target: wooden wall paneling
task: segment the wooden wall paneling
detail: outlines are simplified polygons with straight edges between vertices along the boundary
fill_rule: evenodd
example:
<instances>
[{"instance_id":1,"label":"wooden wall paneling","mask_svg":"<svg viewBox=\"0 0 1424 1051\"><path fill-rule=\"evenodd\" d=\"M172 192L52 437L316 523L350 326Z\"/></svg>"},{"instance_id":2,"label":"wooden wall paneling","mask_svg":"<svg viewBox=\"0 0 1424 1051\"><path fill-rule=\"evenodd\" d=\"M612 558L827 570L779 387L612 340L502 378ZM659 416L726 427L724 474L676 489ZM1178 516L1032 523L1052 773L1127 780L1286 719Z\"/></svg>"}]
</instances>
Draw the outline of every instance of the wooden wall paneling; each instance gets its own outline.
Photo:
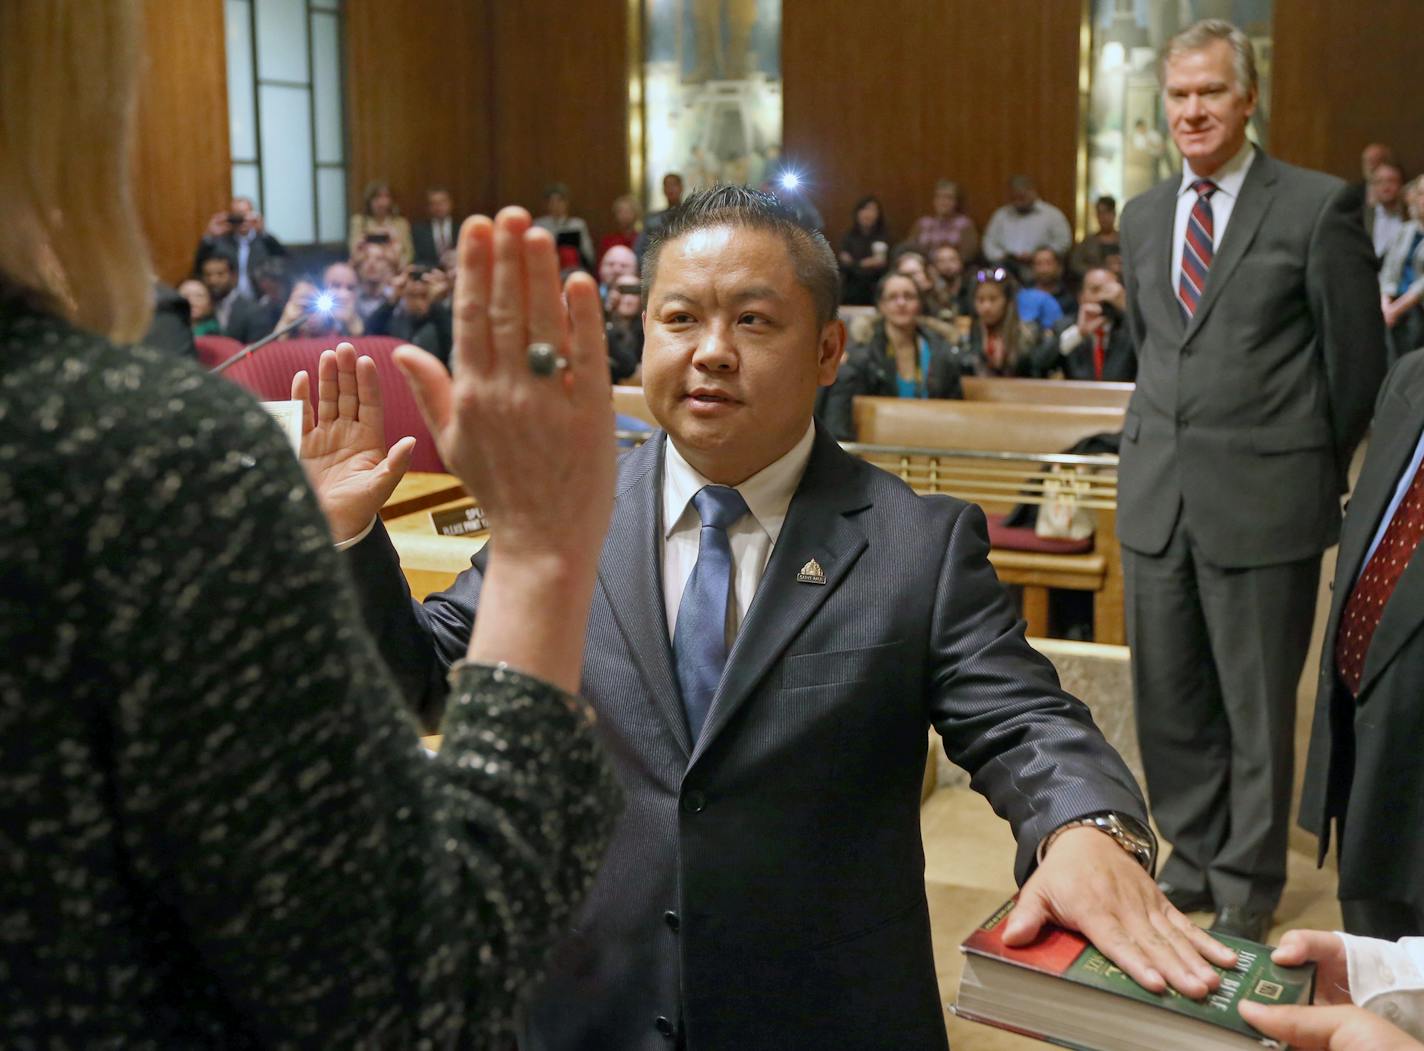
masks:
<instances>
[{"instance_id":1,"label":"wooden wall paneling","mask_svg":"<svg viewBox=\"0 0 1424 1051\"><path fill-rule=\"evenodd\" d=\"M854 200L869 192L882 197L895 239L903 238L914 219L928 211L935 179L954 177L963 187L966 209L981 228L1005 197L1007 177L1021 171L1037 179L1042 196L1073 216L1076 179L1078 40L1081 10L1076 3L1029 0L933 0L900 0L878 8L872 17L861 0L783 0L783 65L787 156L804 164L834 242L848 228Z\"/></svg>"},{"instance_id":2,"label":"wooden wall paneling","mask_svg":"<svg viewBox=\"0 0 1424 1051\"><path fill-rule=\"evenodd\" d=\"M596 239L611 229L612 199L630 191L628 144L628 0L523 0L495 3L492 21L494 72L492 153L496 198L500 204L520 204L537 216L542 212L542 191L549 182L562 181L570 186L574 213L586 219Z\"/></svg>"},{"instance_id":3,"label":"wooden wall paneling","mask_svg":"<svg viewBox=\"0 0 1424 1051\"><path fill-rule=\"evenodd\" d=\"M222 0L145 0L145 66L141 83L133 159L134 196L157 276L175 285L188 275L196 247L212 214L226 207L232 190L224 40L224 8Z\"/></svg>"},{"instance_id":4,"label":"wooden wall paneling","mask_svg":"<svg viewBox=\"0 0 1424 1051\"><path fill-rule=\"evenodd\" d=\"M1424 171L1424 121L1408 87L1418 78L1418 31L1424 24L1424 9L1418 0L1366 0L1348 5L1295 0L1276 0L1274 19L1271 150L1282 159L1353 180L1360 179L1359 158L1363 145L1376 140L1392 145L1409 176Z\"/></svg>"},{"instance_id":5,"label":"wooden wall paneling","mask_svg":"<svg viewBox=\"0 0 1424 1051\"><path fill-rule=\"evenodd\" d=\"M403 214L415 222L425 218L425 189L439 183L450 188L457 214L488 210L496 204L492 164L495 153L491 90L493 53L489 32L492 0L348 0L345 9L345 86L350 212L359 211L366 183L379 179L389 182Z\"/></svg>"}]
</instances>

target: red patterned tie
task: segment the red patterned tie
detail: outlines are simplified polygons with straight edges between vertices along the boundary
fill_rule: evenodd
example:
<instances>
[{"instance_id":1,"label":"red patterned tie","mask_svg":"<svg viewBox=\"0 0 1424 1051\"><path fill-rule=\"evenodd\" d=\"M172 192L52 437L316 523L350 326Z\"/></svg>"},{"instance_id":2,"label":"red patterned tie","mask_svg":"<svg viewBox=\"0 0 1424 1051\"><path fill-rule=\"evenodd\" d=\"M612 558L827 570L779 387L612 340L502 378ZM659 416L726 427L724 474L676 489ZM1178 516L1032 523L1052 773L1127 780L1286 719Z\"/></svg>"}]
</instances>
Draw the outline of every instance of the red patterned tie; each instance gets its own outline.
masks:
<instances>
[{"instance_id":1,"label":"red patterned tie","mask_svg":"<svg viewBox=\"0 0 1424 1051\"><path fill-rule=\"evenodd\" d=\"M1381 619L1383 611L1398 581L1407 567L1424 533L1424 463L1421 464L1378 545L1347 599L1338 628L1334 653L1339 677L1354 696L1358 694L1369 645Z\"/></svg>"},{"instance_id":2,"label":"red patterned tie","mask_svg":"<svg viewBox=\"0 0 1424 1051\"><path fill-rule=\"evenodd\" d=\"M1104 329L1100 327L1095 337L1093 352L1093 362L1096 381L1102 381L1105 361L1106 347L1106 335Z\"/></svg>"},{"instance_id":3,"label":"red patterned tie","mask_svg":"<svg viewBox=\"0 0 1424 1051\"><path fill-rule=\"evenodd\" d=\"M1190 186L1198 195L1189 215L1183 246L1178 294L1185 318L1189 320L1194 314L1205 286L1214 253L1214 218L1210 199L1219 187L1209 179L1197 179Z\"/></svg>"}]
</instances>

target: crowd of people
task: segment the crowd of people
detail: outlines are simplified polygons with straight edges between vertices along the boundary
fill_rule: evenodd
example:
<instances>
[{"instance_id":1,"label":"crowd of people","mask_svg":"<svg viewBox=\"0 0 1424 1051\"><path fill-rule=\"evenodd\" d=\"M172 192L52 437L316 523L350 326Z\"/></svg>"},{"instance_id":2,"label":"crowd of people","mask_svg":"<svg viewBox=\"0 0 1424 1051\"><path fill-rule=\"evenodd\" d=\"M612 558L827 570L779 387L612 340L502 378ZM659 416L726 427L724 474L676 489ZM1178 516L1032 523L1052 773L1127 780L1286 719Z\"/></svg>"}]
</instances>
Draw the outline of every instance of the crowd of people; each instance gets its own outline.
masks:
<instances>
[{"instance_id":1,"label":"crowd of people","mask_svg":"<svg viewBox=\"0 0 1424 1051\"><path fill-rule=\"evenodd\" d=\"M389 186L371 186L342 259L311 280L286 270L284 248L244 199L213 218L179 298L191 330L328 335L336 344L292 389L305 404L299 466L271 419L231 385L139 344L154 307L127 178L141 51L140 0L58 0L0 7L0 97L42 120L0 123L0 176L16 219L0 248L0 576L0 810L6 843L0 961L0 1044L7 1046L402 1046L586 1048L946 1047L923 878L919 806L927 726L1015 831L1020 892L1003 940L1025 947L1050 923L1080 931L1145 989L1204 1000L1239 956L1183 915L1203 907L1219 934L1261 940L1282 890L1294 701L1324 548L1341 543L1302 818L1324 843L1338 833L1345 934L1289 932L1273 959L1319 965L1318 1006L1241 1006L1260 1032L1303 1049L1413 1051L1424 1047L1418 698L1424 690L1410 562L1424 533L1424 358L1405 345L1387 379L1384 350L1424 293L1417 181L1401 223L1385 156L1368 169L1370 191L1276 161L1244 138L1258 88L1250 40L1229 24L1207 20L1178 33L1163 54L1164 103L1185 167L1073 249L1062 216L1019 177L980 242L945 181L911 243L891 250L878 202L863 200L838 258L809 202L731 185L691 195L642 223L624 200L616 235L596 248L556 183L540 219L517 207L457 224L448 192L432 189L421 225L399 216ZM927 499L848 452L826 431L856 393L952 398L966 374L1104 376L1130 355L1139 363L1120 467L1120 526L1147 797L1082 705L1032 647L990 563L984 512L959 499ZM379 515L409 461L412 439L385 446L376 366L339 337L402 327L413 344L395 352L445 462L484 506L492 541L447 590L413 602ZM610 379L638 379L662 431L616 461ZM871 294L847 349L842 271L865 263ZM1375 432L1343 527L1337 498L1372 412ZM438 756L421 749L418 727L444 731ZM1154 822L1173 847L1159 872ZM62 125L84 152L51 147Z\"/></svg>"}]
</instances>

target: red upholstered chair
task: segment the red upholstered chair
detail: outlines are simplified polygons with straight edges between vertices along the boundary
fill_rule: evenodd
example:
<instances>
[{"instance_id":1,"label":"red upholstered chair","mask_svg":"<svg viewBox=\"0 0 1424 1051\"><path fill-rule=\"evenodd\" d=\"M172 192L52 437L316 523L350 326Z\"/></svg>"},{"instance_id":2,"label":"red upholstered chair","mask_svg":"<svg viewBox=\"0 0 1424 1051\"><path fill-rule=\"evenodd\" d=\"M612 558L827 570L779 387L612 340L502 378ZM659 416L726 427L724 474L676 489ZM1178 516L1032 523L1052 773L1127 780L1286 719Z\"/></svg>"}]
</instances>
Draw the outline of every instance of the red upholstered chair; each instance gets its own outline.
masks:
<instances>
[{"instance_id":1,"label":"red upholstered chair","mask_svg":"<svg viewBox=\"0 0 1424 1051\"><path fill-rule=\"evenodd\" d=\"M199 365L211 370L243 349L243 344L232 338L220 335L196 336L195 343Z\"/></svg>"},{"instance_id":2,"label":"red upholstered chair","mask_svg":"<svg viewBox=\"0 0 1424 1051\"><path fill-rule=\"evenodd\" d=\"M351 338L358 355L370 356L375 361L382 392L387 446L404 436L414 436L417 440L410 467L414 471L444 472L445 468L406 381L392 359L392 352L402 341L384 335ZM228 369L223 375L263 400L287 400L290 396L292 377L304 368L311 375L313 400L317 395L317 365L322 351L335 346L331 338L280 340L264 347ZM224 340L239 349L234 340Z\"/></svg>"}]
</instances>

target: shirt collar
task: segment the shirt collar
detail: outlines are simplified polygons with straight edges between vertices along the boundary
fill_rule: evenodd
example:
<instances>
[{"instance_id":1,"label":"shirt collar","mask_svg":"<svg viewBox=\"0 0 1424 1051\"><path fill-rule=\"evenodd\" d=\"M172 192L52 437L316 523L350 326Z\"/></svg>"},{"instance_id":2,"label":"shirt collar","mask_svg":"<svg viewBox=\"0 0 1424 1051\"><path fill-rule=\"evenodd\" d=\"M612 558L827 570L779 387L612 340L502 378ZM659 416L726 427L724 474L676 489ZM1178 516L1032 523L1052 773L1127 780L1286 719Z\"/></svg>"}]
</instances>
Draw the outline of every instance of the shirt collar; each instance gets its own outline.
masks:
<instances>
[{"instance_id":1,"label":"shirt collar","mask_svg":"<svg viewBox=\"0 0 1424 1051\"><path fill-rule=\"evenodd\" d=\"M1255 147L1248 138L1237 153L1215 173L1209 178L1218 188L1218 192L1226 194L1234 200L1239 197L1247 173L1255 157ZM1182 179L1177 193L1179 197L1191 190L1191 184L1199 177L1192 170L1189 163L1184 161Z\"/></svg>"},{"instance_id":2,"label":"shirt collar","mask_svg":"<svg viewBox=\"0 0 1424 1051\"><path fill-rule=\"evenodd\" d=\"M808 463L814 442L815 432L814 422L808 422L807 429L799 441L783 456L735 487L745 500L752 518L771 540L772 546L776 543L792 499ZM664 538L670 536L686 514L696 515L696 509L691 506L692 498L705 486L713 484L689 464L670 438L666 443L663 486Z\"/></svg>"}]
</instances>

